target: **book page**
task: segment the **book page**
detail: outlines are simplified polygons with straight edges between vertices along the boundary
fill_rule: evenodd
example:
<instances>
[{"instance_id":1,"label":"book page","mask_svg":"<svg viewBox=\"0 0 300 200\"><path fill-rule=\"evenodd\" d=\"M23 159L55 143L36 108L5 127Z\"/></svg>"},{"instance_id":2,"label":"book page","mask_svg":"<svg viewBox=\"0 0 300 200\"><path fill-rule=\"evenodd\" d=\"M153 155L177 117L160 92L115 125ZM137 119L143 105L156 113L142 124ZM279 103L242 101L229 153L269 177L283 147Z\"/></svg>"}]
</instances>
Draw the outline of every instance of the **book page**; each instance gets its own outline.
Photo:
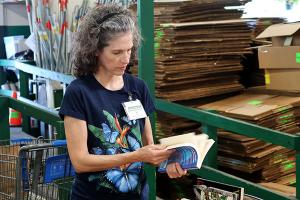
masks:
<instances>
[{"instance_id":1,"label":"book page","mask_svg":"<svg viewBox=\"0 0 300 200\"><path fill-rule=\"evenodd\" d=\"M159 140L160 144L167 146L168 146L185 143L192 143L196 145L198 145L198 141L205 140L209 139L207 138L209 137L205 134L200 134L196 135L193 131L192 133L190 133L179 135L169 137L165 138L163 138Z\"/></svg>"},{"instance_id":2,"label":"book page","mask_svg":"<svg viewBox=\"0 0 300 200\"><path fill-rule=\"evenodd\" d=\"M201 143L202 149L200 153L199 151L199 156L200 154L197 165L199 169L201 167L203 162L205 158L207 153L208 153L209 149L211 148L215 141L213 139L210 139L203 141L202 145Z\"/></svg>"},{"instance_id":3,"label":"book page","mask_svg":"<svg viewBox=\"0 0 300 200\"><path fill-rule=\"evenodd\" d=\"M175 145L178 144L188 142L190 142L194 140L195 134L193 131L192 133L190 133L179 135L169 137L165 138L163 138L159 140L160 144L167 146Z\"/></svg>"}]
</instances>

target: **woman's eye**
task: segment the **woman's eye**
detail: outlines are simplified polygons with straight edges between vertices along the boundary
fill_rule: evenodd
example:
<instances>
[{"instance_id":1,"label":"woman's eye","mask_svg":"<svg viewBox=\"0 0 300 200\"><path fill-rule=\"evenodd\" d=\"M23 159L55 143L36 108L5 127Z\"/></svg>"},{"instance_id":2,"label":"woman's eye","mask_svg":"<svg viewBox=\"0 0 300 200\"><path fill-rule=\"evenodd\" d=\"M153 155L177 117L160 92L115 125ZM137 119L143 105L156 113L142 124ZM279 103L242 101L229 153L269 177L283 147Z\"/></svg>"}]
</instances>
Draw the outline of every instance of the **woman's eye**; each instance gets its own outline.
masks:
<instances>
[{"instance_id":1,"label":"woman's eye","mask_svg":"<svg viewBox=\"0 0 300 200\"><path fill-rule=\"evenodd\" d=\"M119 51L117 51L112 53L115 55L118 55L122 53Z\"/></svg>"}]
</instances>

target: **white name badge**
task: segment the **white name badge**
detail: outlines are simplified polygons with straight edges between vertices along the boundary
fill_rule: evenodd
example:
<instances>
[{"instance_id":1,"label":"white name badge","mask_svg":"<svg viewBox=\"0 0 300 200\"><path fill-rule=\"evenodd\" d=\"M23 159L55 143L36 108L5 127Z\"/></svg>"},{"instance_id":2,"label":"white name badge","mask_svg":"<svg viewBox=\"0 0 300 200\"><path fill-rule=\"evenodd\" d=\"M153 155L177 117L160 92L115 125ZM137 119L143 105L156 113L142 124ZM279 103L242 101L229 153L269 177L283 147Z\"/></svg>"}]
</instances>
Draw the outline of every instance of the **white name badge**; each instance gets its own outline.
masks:
<instances>
[{"instance_id":1,"label":"white name badge","mask_svg":"<svg viewBox=\"0 0 300 200\"><path fill-rule=\"evenodd\" d=\"M129 120L134 120L144 118L148 117L147 116L144 109L142 104L141 104L140 100L137 99L133 101L130 101L122 103L123 106Z\"/></svg>"}]
</instances>

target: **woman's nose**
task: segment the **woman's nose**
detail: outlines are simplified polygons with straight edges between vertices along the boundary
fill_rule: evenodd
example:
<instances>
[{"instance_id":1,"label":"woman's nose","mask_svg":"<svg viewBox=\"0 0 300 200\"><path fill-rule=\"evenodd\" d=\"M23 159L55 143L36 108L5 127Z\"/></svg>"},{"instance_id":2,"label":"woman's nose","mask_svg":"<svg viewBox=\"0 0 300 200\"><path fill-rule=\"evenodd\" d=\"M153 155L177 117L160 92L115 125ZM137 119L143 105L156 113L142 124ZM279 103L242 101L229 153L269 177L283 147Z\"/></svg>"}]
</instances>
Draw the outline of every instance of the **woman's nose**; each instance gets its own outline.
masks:
<instances>
[{"instance_id":1,"label":"woman's nose","mask_svg":"<svg viewBox=\"0 0 300 200\"><path fill-rule=\"evenodd\" d=\"M128 64L130 60L130 55L132 54L125 52L122 57L122 61L121 59L122 63L127 64Z\"/></svg>"}]
</instances>

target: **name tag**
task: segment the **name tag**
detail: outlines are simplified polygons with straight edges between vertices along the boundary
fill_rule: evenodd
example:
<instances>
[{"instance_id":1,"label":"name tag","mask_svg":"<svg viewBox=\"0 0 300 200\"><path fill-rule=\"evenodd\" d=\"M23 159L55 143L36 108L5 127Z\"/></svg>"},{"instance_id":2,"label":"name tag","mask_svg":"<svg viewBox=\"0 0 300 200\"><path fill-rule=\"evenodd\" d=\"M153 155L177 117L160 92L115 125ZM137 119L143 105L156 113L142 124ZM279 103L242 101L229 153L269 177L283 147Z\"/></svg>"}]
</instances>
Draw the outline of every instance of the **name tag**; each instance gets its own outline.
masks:
<instances>
[{"instance_id":1,"label":"name tag","mask_svg":"<svg viewBox=\"0 0 300 200\"><path fill-rule=\"evenodd\" d=\"M144 109L142 104L141 104L140 100L137 99L133 101L130 101L122 103L124 109L126 113L129 120L134 120L144 118L148 117L147 116Z\"/></svg>"}]
</instances>

